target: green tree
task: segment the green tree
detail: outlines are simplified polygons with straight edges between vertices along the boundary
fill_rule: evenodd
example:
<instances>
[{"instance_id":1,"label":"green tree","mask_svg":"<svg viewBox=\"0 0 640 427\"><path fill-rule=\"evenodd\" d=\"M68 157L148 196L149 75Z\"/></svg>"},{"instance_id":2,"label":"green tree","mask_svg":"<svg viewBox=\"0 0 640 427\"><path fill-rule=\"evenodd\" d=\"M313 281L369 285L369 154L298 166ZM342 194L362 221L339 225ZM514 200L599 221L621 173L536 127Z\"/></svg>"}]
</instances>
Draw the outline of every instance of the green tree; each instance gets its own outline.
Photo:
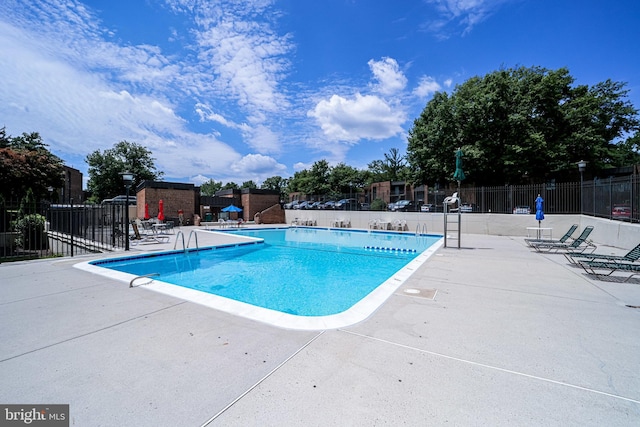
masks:
<instances>
[{"instance_id":1,"label":"green tree","mask_svg":"<svg viewBox=\"0 0 640 427\"><path fill-rule=\"evenodd\" d=\"M371 182L394 181L408 180L410 176L408 165L405 156L401 154L399 149L395 148L391 148L389 152L384 154L384 160L374 160L368 164L368 170L373 180Z\"/></svg>"},{"instance_id":2,"label":"green tree","mask_svg":"<svg viewBox=\"0 0 640 427\"><path fill-rule=\"evenodd\" d=\"M464 169L468 179L478 185L495 185L524 183L534 181L541 182L550 178L571 179L575 177L575 161L582 159L588 161L595 174L607 167L619 165L621 147L616 144L623 135L638 129L637 112L628 101L624 83L608 81L592 86L573 86L574 80L567 69L549 70L540 67L522 68L502 69L481 77L474 77L457 87L450 96L442 92L436 93L416 120L409 132L407 155L411 170L412 180L417 183L434 183L445 184L452 181L455 167L454 153L460 147L465 155Z\"/></svg>"},{"instance_id":3,"label":"green tree","mask_svg":"<svg viewBox=\"0 0 640 427\"><path fill-rule=\"evenodd\" d=\"M20 199L26 194L27 190L31 189L35 198L39 199L48 198L48 187L60 188L64 182L63 175L63 163L61 159L51 153L38 132L24 133L20 136L14 137L6 135L6 131L3 127L0 131L0 180L1 184L0 193L7 199Z\"/></svg>"},{"instance_id":4,"label":"green tree","mask_svg":"<svg viewBox=\"0 0 640 427\"><path fill-rule=\"evenodd\" d=\"M286 191L288 183L288 180L279 176L273 176L265 179L261 187L262 189L278 191L282 200L285 200L287 195Z\"/></svg>"},{"instance_id":5,"label":"green tree","mask_svg":"<svg viewBox=\"0 0 640 427\"><path fill-rule=\"evenodd\" d=\"M240 188L240 187L237 183L233 182L229 182L225 184L224 184L221 189L224 190L239 190Z\"/></svg>"},{"instance_id":6,"label":"green tree","mask_svg":"<svg viewBox=\"0 0 640 427\"><path fill-rule=\"evenodd\" d=\"M257 184L254 181L250 180L242 183L241 188L253 189L257 189L258 188Z\"/></svg>"},{"instance_id":7,"label":"green tree","mask_svg":"<svg viewBox=\"0 0 640 427\"><path fill-rule=\"evenodd\" d=\"M164 173L156 170L151 151L139 144L126 141L121 141L112 148L101 152L97 150L87 156L86 161L89 166L88 171L89 176L88 189L91 193L91 201L98 202L106 198L111 198L124 192L124 186L121 173L127 171L134 173L134 182L131 187L134 191L139 184L146 180L156 180L162 177Z\"/></svg>"},{"instance_id":8,"label":"green tree","mask_svg":"<svg viewBox=\"0 0 640 427\"><path fill-rule=\"evenodd\" d=\"M336 196L348 195L350 194L354 197L357 192L364 184L362 181L362 174L356 169L343 163L340 163L332 168L330 176L330 185Z\"/></svg>"},{"instance_id":9,"label":"green tree","mask_svg":"<svg viewBox=\"0 0 640 427\"><path fill-rule=\"evenodd\" d=\"M206 196L214 196L216 192L220 191L222 188L222 182L216 182L215 180L211 179L210 180L204 183L200 186L200 191L201 195Z\"/></svg>"}]
</instances>

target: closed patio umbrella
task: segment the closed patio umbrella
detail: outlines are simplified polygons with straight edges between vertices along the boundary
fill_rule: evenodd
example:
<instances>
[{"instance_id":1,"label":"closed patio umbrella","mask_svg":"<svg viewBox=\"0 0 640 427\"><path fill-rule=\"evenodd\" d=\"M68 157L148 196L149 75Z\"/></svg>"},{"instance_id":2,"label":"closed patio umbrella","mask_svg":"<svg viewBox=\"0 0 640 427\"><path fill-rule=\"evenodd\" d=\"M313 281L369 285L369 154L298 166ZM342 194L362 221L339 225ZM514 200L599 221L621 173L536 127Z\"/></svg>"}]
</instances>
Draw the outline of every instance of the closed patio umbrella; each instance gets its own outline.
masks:
<instances>
[{"instance_id":1,"label":"closed patio umbrella","mask_svg":"<svg viewBox=\"0 0 640 427\"><path fill-rule=\"evenodd\" d=\"M463 154L461 148L458 148L455 155L456 159L456 163L455 164L456 166L453 178L455 180L458 182L458 194L460 194L460 187L461 181L465 180L465 175L463 169L463 159L462 161Z\"/></svg>"},{"instance_id":2,"label":"closed patio umbrella","mask_svg":"<svg viewBox=\"0 0 640 427\"><path fill-rule=\"evenodd\" d=\"M539 193L537 197L535 200L536 216L536 220L538 220L539 224L539 229L541 225L541 221L544 220L544 208L543 203L544 205L544 200Z\"/></svg>"},{"instance_id":3,"label":"closed patio umbrella","mask_svg":"<svg viewBox=\"0 0 640 427\"><path fill-rule=\"evenodd\" d=\"M144 219L146 220L150 219L149 208L149 207L148 203L145 203Z\"/></svg>"},{"instance_id":4,"label":"closed patio umbrella","mask_svg":"<svg viewBox=\"0 0 640 427\"><path fill-rule=\"evenodd\" d=\"M162 199L160 199L159 202L159 212L157 217L159 221L163 221L165 220L164 211L164 204Z\"/></svg>"}]
</instances>

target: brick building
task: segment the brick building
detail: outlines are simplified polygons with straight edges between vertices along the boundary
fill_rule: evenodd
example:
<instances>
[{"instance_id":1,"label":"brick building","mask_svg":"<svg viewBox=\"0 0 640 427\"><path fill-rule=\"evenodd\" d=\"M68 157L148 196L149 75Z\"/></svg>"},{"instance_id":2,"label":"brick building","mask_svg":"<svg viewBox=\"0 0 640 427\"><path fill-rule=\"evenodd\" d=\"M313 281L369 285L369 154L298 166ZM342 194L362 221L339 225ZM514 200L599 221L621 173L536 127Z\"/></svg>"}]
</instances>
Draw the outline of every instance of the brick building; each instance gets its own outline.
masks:
<instances>
[{"instance_id":1,"label":"brick building","mask_svg":"<svg viewBox=\"0 0 640 427\"><path fill-rule=\"evenodd\" d=\"M174 221L177 225L179 222L179 211L183 211L184 224L193 224L193 219L194 213L199 212L199 188L192 184L178 183L158 181L143 181L136 189L137 203L136 216L143 219L145 215L145 205L148 205L149 215L152 218L157 217L159 212L159 201L163 199L164 216L167 221Z\"/></svg>"},{"instance_id":2,"label":"brick building","mask_svg":"<svg viewBox=\"0 0 640 427\"><path fill-rule=\"evenodd\" d=\"M160 181L144 181L135 190L137 198L136 218L145 218L145 207L147 203L150 218L157 217L159 210L159 201L163 200L165 220L179 223L179 212L182 211L185 225L195 223L194 215L198 215L204 221L217 221L221 216L222 209L232 204L243 209L239 214L233 213L228 216L233 219L241 218L245 221L253 221L256 214L274 206L279 206L279 192L270 190L251 189L233 190L224 190L217 192L215 196L200 196L200 188L192 184L165 182ZM285 219L283 210L280 214L272 209L265 219L272 223L282 223Z\"/></svg>"}]
</instances>

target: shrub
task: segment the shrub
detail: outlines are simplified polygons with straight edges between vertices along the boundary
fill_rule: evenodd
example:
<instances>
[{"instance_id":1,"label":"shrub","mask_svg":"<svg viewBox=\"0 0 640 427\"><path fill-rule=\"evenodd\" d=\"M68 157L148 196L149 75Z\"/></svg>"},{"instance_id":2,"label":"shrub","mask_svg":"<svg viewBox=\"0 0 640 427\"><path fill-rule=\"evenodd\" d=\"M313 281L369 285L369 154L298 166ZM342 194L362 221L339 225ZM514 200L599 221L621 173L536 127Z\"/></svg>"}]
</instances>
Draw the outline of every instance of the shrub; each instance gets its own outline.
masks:
<instances>
[{"instance_id":1,"label":"shrub","mask_svg":"<svg viewBox=\"0 0 640 427\"><path fill-rule=\"evenodd\" d=\"M29 214L23 216L14 222L14 229L18 234L16 241L17 246L22 248L25 250L39 250L48 249L48 238L45 232L45 217L39 214Z\"/></svg>"},{"instance_id":2,"label":"shrub","mask_svg":"<svg viewBox=\"0 0 640 427\"><path fill-rule=\"evenodd\" d=\"M387 207L387 204L381 199L374 199L370 206L370 210L375 211L385 211Z\"/></svg>"}]
</instances>

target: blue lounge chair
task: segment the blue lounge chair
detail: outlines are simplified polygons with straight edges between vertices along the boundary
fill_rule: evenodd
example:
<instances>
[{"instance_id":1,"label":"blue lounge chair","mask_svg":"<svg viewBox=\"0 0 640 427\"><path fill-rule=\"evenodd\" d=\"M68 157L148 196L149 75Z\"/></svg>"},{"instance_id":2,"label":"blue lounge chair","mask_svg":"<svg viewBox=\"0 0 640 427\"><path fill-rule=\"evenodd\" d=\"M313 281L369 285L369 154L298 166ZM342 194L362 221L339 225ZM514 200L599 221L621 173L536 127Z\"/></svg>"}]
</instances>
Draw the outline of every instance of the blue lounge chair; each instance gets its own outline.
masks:
<instances>
[{"instance_id":1,"label":"blue lounge chair","mask_svg":"<svg viewBox=\"0 0 640 427\"><path fill-rule=\"evenodd\" d=\"M570 243L564 242L565 243L543 242L531 242L531 246L538 252L573 253L581 253L588 249L593 251L598 247L592 242L586 239L593 230L594 226L587 226L582 232L579 237Z\"/></svg>"},{"instance_id":2,"label":"blue lounge chair","mask_svg":"<svg viewBox=\"0 0 640 427\"><path fill-rule=\"evenodd\" d=\"M599 277L606 276L610 276L614 273L619 272L628 272L632 273L624 280L626 282L636 275L640 275L640 263L636 263L609 261L580 261L579 264L587 273Z\"/></svg>"},{"instance_id":3,"label":"blue lounge chair","mask_svg":"<svg viewBox=\"0 0 640 427\"><path fill-rule=\"evenodd\" d=\"M545 239L529 238L525 238L525 241L530 247L533 242L548 243L565 243L572 235L578 227L578 224L573 224L565 234L559 239Z\"/></svg>"},{"instance_id":4,"label":"blue lounge chair","mask_svg":"<svg viewBox=\"0 0 640 427\"><path fill-rule=\"evenodd\" d=\"M584 261L619 262L637 262L640 258L640 243L635 248L631 249L626 255L614 255L590 253L570 253L564 254L565 256L571 263L576 264L579 262Z\"/></svg>"}]
</instances>

